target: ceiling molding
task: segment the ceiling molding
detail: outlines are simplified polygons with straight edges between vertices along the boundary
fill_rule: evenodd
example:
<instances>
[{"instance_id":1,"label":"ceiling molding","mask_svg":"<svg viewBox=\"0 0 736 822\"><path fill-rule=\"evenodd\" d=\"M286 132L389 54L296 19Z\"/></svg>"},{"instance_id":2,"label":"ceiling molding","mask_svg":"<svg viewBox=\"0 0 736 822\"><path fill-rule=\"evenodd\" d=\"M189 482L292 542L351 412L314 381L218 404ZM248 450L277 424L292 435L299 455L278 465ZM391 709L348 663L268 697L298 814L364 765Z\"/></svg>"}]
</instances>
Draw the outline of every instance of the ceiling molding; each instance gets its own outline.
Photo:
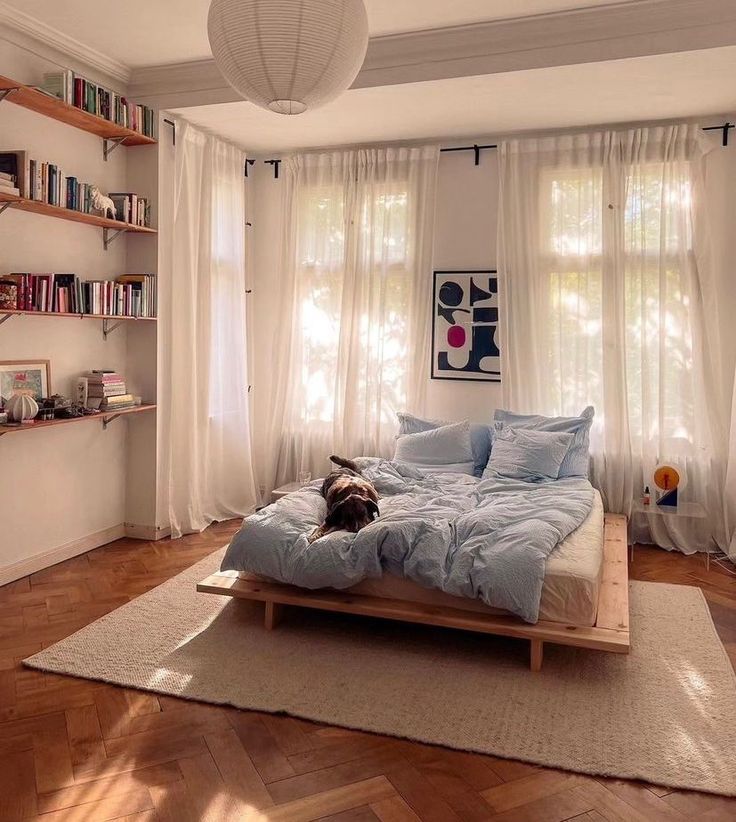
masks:
<instances>
[{"instance_id":1,"label":"ceiling molding","mask_svg":"<svg viewBox=\"0 0 736 822\"><path fill-rule=\"evenodd\" d=\"M126 86L132 76L130 67L51 27L39 20L9 6L5 2L0 2L0 26L3 30L2 36L22 47L33 51L38 45L46 51L48 58L61 65L69 65L69 59Z\"/></svg>"},{"instance_id":2,"label":"ceiling molding","mask_svg":"<svg viewBox=\"0 0 736 822\"><path fill-rule=\"evenodd\" d=\"M652 55L705 49L736 44L736 4L731 0L639 0L612 5L563 11L521 18L505 19L448 28L389 35L370 39L366 58L352 88L364 88L613 60ZM132 70L130 93L137 98L147 98L163 107L182 107L238 101L242 99L221 76L212 59Z\"/></svg>"}]
</instances>

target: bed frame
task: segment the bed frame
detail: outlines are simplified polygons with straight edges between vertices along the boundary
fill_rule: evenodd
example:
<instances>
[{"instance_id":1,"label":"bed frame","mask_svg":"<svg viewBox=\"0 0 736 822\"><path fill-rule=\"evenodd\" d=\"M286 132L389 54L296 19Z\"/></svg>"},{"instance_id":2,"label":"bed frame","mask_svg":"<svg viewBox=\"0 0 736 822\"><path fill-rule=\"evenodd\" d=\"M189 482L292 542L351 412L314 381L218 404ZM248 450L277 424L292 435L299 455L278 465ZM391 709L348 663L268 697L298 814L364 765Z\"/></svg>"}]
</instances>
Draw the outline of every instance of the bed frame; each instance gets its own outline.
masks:
<instances>
[{"instance_id":1,"label":"bed frame","mask_svg":"<svg viewBox=\"0 0 736 822\"><path fill-rule=\"evenodd\" d=\"M245 578L236 572L221 572L211 575L197 585L197 591L265 602L265 627L272 631L281 620L285 606L295 606L453 628L530 640L531 650L530 661L531 671L541 670L544 642L618 653L628 653L630 648L627 548L627 519L623 515L605 514L603 571L595 627L541 621L531 625L512 615L498 615L371 596L358 595L329 589L309 590L283 584L263 582Z\"/></svg>"}]
</instances>

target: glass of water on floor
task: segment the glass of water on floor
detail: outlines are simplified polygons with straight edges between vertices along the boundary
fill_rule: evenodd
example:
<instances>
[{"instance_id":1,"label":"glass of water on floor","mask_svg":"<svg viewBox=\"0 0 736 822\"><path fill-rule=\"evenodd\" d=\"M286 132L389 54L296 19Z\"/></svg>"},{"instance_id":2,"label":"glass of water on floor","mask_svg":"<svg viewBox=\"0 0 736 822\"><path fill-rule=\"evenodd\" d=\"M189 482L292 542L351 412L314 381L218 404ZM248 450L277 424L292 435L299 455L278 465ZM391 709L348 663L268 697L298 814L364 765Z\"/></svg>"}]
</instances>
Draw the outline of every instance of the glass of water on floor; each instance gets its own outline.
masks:
<instances>
[{"instance_id":1,"label":"glass of water on floor","mask_svg":"<svg viewBox=\"0 0 736 822\"><path fill-rule=\"evenodd\" d=\"M298 481L301 486L306 486L311 482L312 476L310 471L300 471L298 475Z\"/></svg>"}]
</instances>

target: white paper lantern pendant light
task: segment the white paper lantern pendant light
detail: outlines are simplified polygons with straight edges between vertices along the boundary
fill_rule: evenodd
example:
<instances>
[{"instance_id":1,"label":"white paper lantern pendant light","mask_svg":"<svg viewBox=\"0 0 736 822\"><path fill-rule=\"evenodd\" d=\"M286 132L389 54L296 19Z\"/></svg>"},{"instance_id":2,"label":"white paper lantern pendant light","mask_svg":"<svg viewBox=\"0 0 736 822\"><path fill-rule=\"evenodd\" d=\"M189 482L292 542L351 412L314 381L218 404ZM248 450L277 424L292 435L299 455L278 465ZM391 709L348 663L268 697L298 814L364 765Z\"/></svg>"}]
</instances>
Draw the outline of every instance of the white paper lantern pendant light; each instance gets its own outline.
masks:
<instances>
[{"instance_id":1,"label":"white paper lantern pendant light","mask_svg":"<svg viewBox=\"0 0 736 822\"><path fill-rule=\"evenodd\" d=\"M333 100L351 85L363 63L368 43L368 22L363 0L211 0L208 19L208 35L215 62L228 83L245 98L255 104L281 114L299 114Z\"/></svg>"}]
</instances>

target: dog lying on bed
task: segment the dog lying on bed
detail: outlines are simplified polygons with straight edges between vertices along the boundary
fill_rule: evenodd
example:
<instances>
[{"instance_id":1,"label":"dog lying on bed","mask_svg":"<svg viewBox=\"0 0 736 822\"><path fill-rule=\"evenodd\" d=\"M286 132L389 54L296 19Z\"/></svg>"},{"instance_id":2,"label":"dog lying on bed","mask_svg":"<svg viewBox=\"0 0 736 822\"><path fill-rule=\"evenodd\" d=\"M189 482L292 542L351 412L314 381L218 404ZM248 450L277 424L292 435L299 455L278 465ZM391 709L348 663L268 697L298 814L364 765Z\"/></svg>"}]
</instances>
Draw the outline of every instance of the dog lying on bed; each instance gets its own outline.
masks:
<instances>
[{"instance_id":1,"label":"dog lying on bed","mask_svg":"<svg viewBox=\"0 0 736 822\"><path fill-rule=\"evenodd\" d=\"M356 464L349 460L333 455L329 461L341 467L328 474L323 483L321 492L327 503L327 513L324 521L308 538L309 543L335 531L343 530L355 533L372 522L375 516L379 516L378 495L374 485L362 476Z\"/></svg>"}]
</instances>

